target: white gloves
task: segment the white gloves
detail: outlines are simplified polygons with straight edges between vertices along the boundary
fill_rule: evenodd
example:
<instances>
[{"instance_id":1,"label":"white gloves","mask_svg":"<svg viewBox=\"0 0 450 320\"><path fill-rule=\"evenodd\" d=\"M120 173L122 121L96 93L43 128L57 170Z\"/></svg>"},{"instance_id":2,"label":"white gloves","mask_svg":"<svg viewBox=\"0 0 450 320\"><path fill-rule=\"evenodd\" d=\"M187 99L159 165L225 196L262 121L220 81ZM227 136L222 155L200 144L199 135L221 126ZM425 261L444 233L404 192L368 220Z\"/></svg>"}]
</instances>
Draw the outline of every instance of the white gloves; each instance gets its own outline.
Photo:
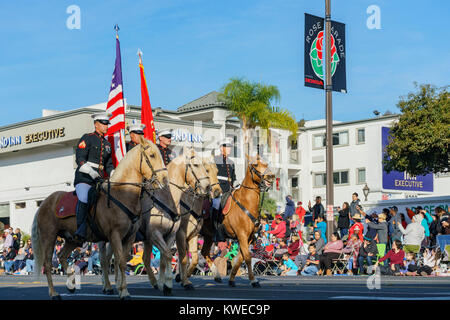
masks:
<instances>
[{"instance_id":1,"label":"white gloves","mask_svg":"<svg viewBox=\"0 0 450 320\"><path fill-rule=\"evenodd\" d=\"M96 178L100 177L100 176L97 171L96 171L87 163L86 163L82 165L79 170L80 172L88 174L92 177L91 178L95 180Z\"/></svg>"}]
</instances>

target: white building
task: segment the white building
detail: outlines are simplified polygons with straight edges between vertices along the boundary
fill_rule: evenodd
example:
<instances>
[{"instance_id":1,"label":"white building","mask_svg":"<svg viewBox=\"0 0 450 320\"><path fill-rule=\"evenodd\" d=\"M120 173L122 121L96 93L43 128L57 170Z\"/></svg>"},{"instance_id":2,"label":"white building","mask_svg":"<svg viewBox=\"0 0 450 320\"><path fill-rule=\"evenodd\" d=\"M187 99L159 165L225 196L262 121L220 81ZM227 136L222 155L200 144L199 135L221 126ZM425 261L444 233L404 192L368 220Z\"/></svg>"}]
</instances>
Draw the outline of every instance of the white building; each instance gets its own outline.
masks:
<instances>
[{"instance_id":1,"label":"white building","mask_svg":"<svg viewBox=\"0 0 450 320\"><path fill-rule=\"evenodd\" d=\"M0 221L29 233L34 215L42 200L55 191L60 190L73 191L74 174L76 167L74 152L78 139L85 133L94 131L91 114L106 109L106 103L64 112L44 110L41 118L0 127ZM434 176L433 181L432 192L412 192L399 190L383 189L382 180L382 127L390 127L399 115L388 115L365 120L346 122L335 122L333 130L335 137L334 160L335 176L335 205L341 205L345 201L350 202L352 192L360 193L360 198L364 200L362 189L366 183L370 189L368 200L374 201L426 195L433 196L450 195L450 176ZM272 129L270 133L271 143L267 144L267 133L257 129L254 138L254 146L260 145L263 154L269 161L277 180L269 194L273 198L284 208L285 196L291 193L295 201L303 201L304 207L318 195L322 196L325 204L325 151L323 139L325 132L325 120L307 121L299 130L297 139L292 139L287 131ZM240 121L231 115L230 111L217 100L218 92L212 92L172 111L159 108L153 110L156 129L174 128L173 142L175 149L187 142L193 144L198 150L208 154L213 150L217 150L217 142L226 136L234 137L235 145L232 152L232 157L235 161L238 181L242 180L245 171L244 162L243 142ZM129 125L133 120L140 122L141 107L127 106L126 120Z\"/></svg>"}]
</instances>

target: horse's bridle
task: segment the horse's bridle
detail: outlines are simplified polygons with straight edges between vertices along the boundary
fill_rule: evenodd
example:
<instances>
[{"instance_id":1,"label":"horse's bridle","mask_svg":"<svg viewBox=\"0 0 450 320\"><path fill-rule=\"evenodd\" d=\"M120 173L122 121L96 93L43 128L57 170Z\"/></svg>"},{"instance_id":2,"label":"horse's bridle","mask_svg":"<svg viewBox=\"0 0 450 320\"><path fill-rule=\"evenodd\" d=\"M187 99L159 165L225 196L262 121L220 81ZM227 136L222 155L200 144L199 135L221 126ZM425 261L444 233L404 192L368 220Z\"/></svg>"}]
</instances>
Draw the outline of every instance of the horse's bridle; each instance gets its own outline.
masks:
<instances>
[{"instance_id":1,"label":"horse's bridle","mask_svg":"<svg viewBox=\"0 0 450 320\"><path fill-rule=\"evenodd\" d=\"M256 182L253 175L254 173L260 180L257 188L253 188L242 185L244 187L248 189L252 189L254 190L259 189L260 192L266 192L270 189L269 188L266 184L266 182L270 182L268 180L263 177L267 174L267 171L270 171L268 166L266 169L263 173L262 172L261 174L251 162L249 166L250 168L250 172L252 177L252 181L256 183Z\"/></svg>"},{"instance_id":2,"label":"horse's bridle","mask_svg":"<svg viewBox=\"0 0 450 320\"><path fill-rule=\"evenodd\" d=\"M141 145L141 151L140 172L143 177L144 175L142 171L142 163L144 158L151 171L152 171L152 175L150 179L145 179L144 177L144 183L143 183L145 188L150 190L149 186L154 185L152 184L156 182L158 186L157 190L158 189L160 189L164 188L164 187L158 179L157 177L157 173L163 171L167 171L167 169L164 165L161 169L155 170L148 156L145 152L151 146L145 146L145 147Z\"/></svg>"},{"instance_id":3,"label":"horse's bridle","mask_svg":"<svg viewBox=\"0 0 450 320\"><path fill-rule=\"evenodd\" d=\"M207 193L196 192L200 187L201 180L209 179L209 176L198 178L194 171L192 167L191 160L196 157L195 156L195 155L190 157L190 159L189 160L187 156L186 158L185 175L185 176L184 180L187 185L187 178L188 170L190 169L193 176L194 176L195 180L195 186L193 187L189 185L188 184L188 188L184 187L182 187L172 182L169 182L173 185L177 187L184 192L189 192L193 193L193 195L197 197L206 195Z\"/></svg>"}]
</instances>

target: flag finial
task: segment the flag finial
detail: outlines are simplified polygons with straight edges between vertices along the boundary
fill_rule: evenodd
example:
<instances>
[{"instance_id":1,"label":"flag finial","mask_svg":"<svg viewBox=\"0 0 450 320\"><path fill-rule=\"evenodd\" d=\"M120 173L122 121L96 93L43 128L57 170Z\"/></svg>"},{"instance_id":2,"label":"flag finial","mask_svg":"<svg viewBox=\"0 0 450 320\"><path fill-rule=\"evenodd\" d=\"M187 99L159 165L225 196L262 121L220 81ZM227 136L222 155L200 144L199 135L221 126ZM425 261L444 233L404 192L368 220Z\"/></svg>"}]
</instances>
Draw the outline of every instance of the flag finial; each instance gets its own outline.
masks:
<instances>
[{"instance_id":1,"label":"flag finial","mask_svg":"<svg viewBox=\"0 0 450 320\"><path fill-rule=\"evenodd\" d=\"M115 24L114 29L116 32L116 36L118 39L118 32L120 29L118 25L119 24Z\"/></svg>"},{"instance_id":2,"label":"flag finial","mask_svg":"<svg viewBox=\"0 0 450 320\"><path fill-rule=\"evenodd\" d=\"M142 64L142 57L143 53L140 48L139 50L138 48L137 54L139 57L139 63Z\"/></svg>"}]
</instances>

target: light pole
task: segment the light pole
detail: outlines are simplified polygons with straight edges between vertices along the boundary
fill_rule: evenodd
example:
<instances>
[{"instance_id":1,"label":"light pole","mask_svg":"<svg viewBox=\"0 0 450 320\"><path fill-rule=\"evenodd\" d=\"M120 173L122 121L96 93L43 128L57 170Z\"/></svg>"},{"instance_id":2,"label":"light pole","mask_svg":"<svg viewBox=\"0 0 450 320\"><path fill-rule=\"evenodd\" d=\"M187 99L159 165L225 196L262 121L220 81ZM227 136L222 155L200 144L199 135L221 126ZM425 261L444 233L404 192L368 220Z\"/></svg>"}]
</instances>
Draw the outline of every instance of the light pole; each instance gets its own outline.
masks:
<instances>
[{"instance_id":1,"label":"light pole","mask_svg":"<svg viewBox=\"0 0 450 320\"><path fill-rule=\"evenodd\" d=\"M325 55L326 60L325 64L326 68L325 71L326 79L325 83L326 99L326 191L327 213L327 239L329 241L334 230L334 208L333 163L333 150L332 127L332 92L331 69L331 0L325 0Z\"/></svg>"}]
</instances>

